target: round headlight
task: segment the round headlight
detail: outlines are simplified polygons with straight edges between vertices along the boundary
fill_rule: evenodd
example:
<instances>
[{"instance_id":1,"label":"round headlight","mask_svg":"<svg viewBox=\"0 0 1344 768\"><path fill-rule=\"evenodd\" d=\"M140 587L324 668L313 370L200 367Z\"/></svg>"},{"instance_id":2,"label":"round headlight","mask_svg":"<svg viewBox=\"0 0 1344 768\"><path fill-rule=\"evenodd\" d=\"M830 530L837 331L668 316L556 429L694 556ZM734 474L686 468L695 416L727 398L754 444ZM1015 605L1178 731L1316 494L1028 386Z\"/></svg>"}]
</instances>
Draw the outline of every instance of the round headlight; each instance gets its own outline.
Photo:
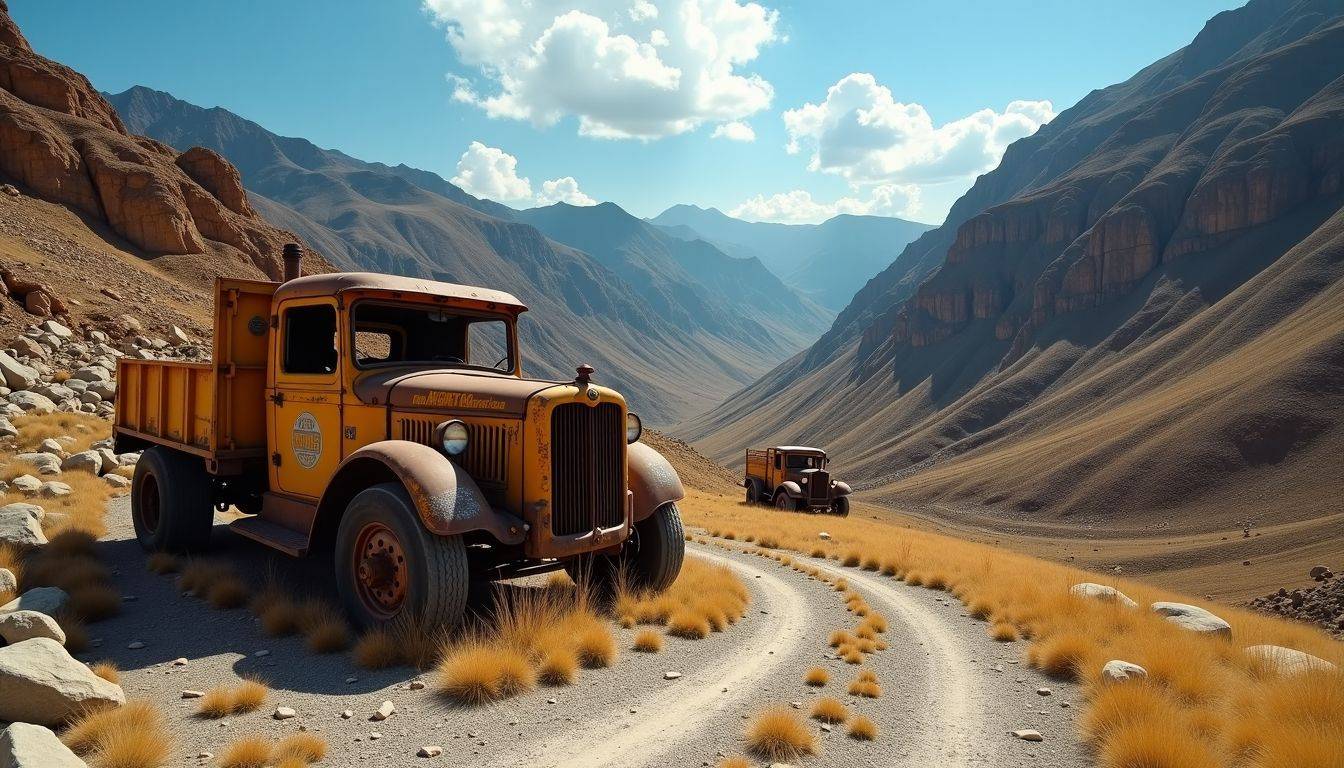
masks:
<instances>
[{"instance_id":1,"label":"round headlight","mask_svg":"<svg viewBox=\"0 0 1344 768\"><path fill-rule=\"evenodd\" d=\"M438 426L438 439L443 451L452 456L460 455L468 446L468 431L466 425L460 420L451 420Z\"/></svg>"},{"instance_id":2,"label":"round headlight","mask_svg":"<svg viewBox=\"0 0 1344 768\"><path fill-rule=\"evenodd\" d=\"M639 417L633 413L628 413L626 421L626 433L627 443L633 443L637 441L642 433L642 423Z\"/></svg>"}]
</instances>

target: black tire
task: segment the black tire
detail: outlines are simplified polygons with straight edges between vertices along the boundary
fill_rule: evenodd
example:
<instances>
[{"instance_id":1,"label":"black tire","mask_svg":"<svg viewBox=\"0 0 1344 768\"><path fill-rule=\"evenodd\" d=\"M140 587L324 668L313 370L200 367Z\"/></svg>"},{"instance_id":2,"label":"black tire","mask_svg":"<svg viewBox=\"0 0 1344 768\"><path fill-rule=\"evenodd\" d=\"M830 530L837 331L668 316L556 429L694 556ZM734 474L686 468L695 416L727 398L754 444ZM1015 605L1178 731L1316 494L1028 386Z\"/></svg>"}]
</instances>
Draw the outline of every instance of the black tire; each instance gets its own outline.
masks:
<instances>
[{"instance_id":1,"label":"black tire","mask_svg":"<svg viewBox=\"0 0 1344 768\"><path fill-rule=\"evenodd\" d=\"M782 511L795 511L799 508L796 500L789 496L788 493L781 488L776 491L774 500L776 508Z\"/></svg>"},{"instance_id":2,"label":"black tire","mask_svg":"<svg viewBox=\"0 0 1344 768\"><path fill-rule=\"evenodd\" d=\"M143 549L150 552L161 551L184 553L204 550L208 547L213 525L213 505L210 479L202 459L160 446L153 446L145 449L137 463L132 483L131 504L132 521L137 540Z\"/></svg>"},{"instance_id":3,"label":"black tire","mask_svg":"<svg viewBox=\"0 0 1344 768\"><path fill-rule=\"evenodd\" d=\"M757 504L759 500L756 484L752 482L747 482L746 489L745 500L747 504Z\"/></svg>"},{"instance_id":4,"label":"black tire","mask_svg":"<svg viewBox=\"0 0 1344 768\"><path fill-rule=\"evenodd\" d=\"M572 558L565 563L565 570L577 584L585 584L600 597L611 597L621 578L630 589L660 592L668 588L679 575L684 560L685 534L679 511L673 501L660 506L650 517L636 523L634 531L619 555L589 555Z\"/></svg>"},{"instance_id":5,"label":"black tire","mask_svg":"<svg viewBox=\"0 0 1344 768\"><path fill-rule=\"evenodd\" d=\"M461 623L468 600L469 573L466 549L460 536L438 536L425 529L407 492L399 483L382 483L363 490L350 501L337 529L334 557L337 591L348 615L354 624L362 628L380 625L404 616L420 621L425 628L451 627ZM381 610L367 602L369 590L361 586L356 551L363 533L384 529L394 536L404 559L406 583L400 587L405 592L394 608Z\"/></svg>"},{"instance_id":6,"label":"black tire","mask_svg":"<svg viewBox=\"0 0 1344 768\"><path fill-rule=\"evenodd\" d=\"M848 496L840 496L834 499L832 506L833 513L841 517L848 517L850 512L850 504Z\"/></svg>"}]
</instances>

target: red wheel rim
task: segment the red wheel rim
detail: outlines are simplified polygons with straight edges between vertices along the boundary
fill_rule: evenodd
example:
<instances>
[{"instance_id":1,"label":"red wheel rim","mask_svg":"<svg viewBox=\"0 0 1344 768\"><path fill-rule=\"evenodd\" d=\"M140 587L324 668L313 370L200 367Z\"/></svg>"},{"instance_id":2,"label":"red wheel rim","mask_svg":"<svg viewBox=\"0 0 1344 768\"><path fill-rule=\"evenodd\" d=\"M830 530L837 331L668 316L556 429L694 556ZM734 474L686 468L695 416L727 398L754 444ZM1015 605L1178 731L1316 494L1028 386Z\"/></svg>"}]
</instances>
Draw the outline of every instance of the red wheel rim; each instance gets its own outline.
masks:
<instances>
[{"instance_id":1,"label":"red wheel rim","mask_svg":"<svg viewBox=\"0 0 1344 768\"><path fill-rule=\"evenodd\" d=\"M352 569L355 575L355 590L364 608L373 615L381 619L390 619L398 613L404 603L409 579L405 551L397 535L387 526L379 522L370 522L359 531L352 553Z\"/></svg>"},{"instance_id":2,"label":"red wheel rim","mask_svg":"<svg viewBox=\"0 0 1344 768\"><path fill-rule=\"evenodd\" d=\"M157 482L152 473L145 473L142 479L138 499L139 516L143 528L149 533L156 533L160 520L160 502Z\"/></svg>"}]
</instances>

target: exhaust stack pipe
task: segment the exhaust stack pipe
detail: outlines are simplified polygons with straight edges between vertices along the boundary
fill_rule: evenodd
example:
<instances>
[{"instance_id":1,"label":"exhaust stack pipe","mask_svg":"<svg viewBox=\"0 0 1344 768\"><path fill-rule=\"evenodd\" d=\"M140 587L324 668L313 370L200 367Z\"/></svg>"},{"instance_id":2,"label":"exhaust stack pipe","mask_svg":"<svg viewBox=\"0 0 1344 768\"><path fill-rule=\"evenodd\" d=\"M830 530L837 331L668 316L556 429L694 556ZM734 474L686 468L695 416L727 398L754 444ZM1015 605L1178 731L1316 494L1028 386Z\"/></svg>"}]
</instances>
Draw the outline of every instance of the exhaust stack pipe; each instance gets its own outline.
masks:
<instances>
[{"instance_id":1,"label":"exhaust stack pipe","mask_svg":"<svg viewBox=\"0 0 1344 768\"><path fill-rule=\"evenodd\" d=\"M302 247L296 243L288 243L283 246L282 256L283 264L283 278L282 282L287 282L301 276L301 269Z\"/></svg>"}]
</instances>

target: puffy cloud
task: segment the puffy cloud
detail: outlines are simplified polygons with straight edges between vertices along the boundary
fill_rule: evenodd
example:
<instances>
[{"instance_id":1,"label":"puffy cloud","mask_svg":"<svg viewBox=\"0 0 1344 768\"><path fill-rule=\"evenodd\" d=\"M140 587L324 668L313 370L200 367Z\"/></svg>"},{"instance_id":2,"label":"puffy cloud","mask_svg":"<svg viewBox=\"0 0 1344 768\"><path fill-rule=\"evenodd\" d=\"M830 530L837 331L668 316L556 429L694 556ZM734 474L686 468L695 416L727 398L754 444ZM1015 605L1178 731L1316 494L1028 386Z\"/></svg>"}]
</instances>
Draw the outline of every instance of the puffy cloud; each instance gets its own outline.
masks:
<instances>
[{"instance_id":1,"label":"puffy cloud","mask_svg":"<svg viewBox=\"0 0 1344 768\"><path fill-rule=\"evenodd\" d=\"M809 192L799 189L770 196L758 195L745 201L731 210L730 215L744 220L783 223L819 223L840 214L894 216L911 217L920 209L920 189L915 185L882 184L869 189L866 197L846 196L829 203L815 201Z\"/></svg>"},{"instance_id":2,"label":"puffy cloud","mask_svg":"<svg viewBox=\"0 0 1344 768\"><path fill-rule=\"evenodd\" d=\"M578 206L596 205L596 201L581 191L574 177L568 176L542 182L540 191L534 197L530 179L518 175L516 157L498 148L488 146L474 140L458 161L455 174L450 181L472 195L514 205L546 205L563 202Z\"/></svg>"},{"instance_id":3,"label":"puffy cloud","mask_svg":"<svg viewBox=\"0 0 1344 768\"><path fill-rule=\"evenodd\" d=\"M477 105L493 117L527 120L544 127L569 116L577 117L581 134L597 137L652 139L689 131L706 122L729 123L768 108L773 96L773 86L757 75L740 71L776 39L777 13L754 2L735 0L537 0L526 4L498 0L422 0L426 10L446 31L447 39L465 65L476 68L492 92L484 93L454 75L454 99Z\"/></svg>"},{"instance_id":4,"label":"puffy cloud","mask_svg":"<svg viewBox=\"0 0 1344 768\"><path fill-rule=\"evenodd\" d=\"M562 202L577 206L589 206L596 205L597 201L587 195L580 190L577 181L572 177L565 177L543 182L541 191L536 196L537 205L547 205Z\"/></svg>"},{"instance_id":5,"label":"puffy cloud","mask_svg":"<svg viewBox=\"0 0 1344 768\"><path fill-rule=\"evenodd\" d=\"M533 195L529 179L517 176L517 161L515 157L497 148L487 146L474 140L460 158L456 168L456 174L450 181L472 195L502 202L529 201Z\"/></svg>"},{"instance_id":6,"label":"puffy cloud","mask_svg":"<svg viewBox=\"0 0 1344 768\"><path fill-rule=\"evenodd\" d=\"M854 184L895 183L930 183L970 178L996 167L1008 143L1029 135L1055 116L1050 101L1012 101L1002 113L987 108L937 127L922 105L901 103L869 73L853 73L829 87L825 100L785 111L782 116L789 136L789 153L810 152L809 169L841 176Z\"/></svg>"},{"instance_id":7,"label":"puffy cloud","mask_svg":"<svg viewBox=\"0 0 1344 768\"><path fill-rule=\"evenodd\" d=\"M752 142L757 138L754 130L746 123L738 120L718 125L712 133L712 138L723 138L740 142Z\"/></svg>"}]
</instances>

